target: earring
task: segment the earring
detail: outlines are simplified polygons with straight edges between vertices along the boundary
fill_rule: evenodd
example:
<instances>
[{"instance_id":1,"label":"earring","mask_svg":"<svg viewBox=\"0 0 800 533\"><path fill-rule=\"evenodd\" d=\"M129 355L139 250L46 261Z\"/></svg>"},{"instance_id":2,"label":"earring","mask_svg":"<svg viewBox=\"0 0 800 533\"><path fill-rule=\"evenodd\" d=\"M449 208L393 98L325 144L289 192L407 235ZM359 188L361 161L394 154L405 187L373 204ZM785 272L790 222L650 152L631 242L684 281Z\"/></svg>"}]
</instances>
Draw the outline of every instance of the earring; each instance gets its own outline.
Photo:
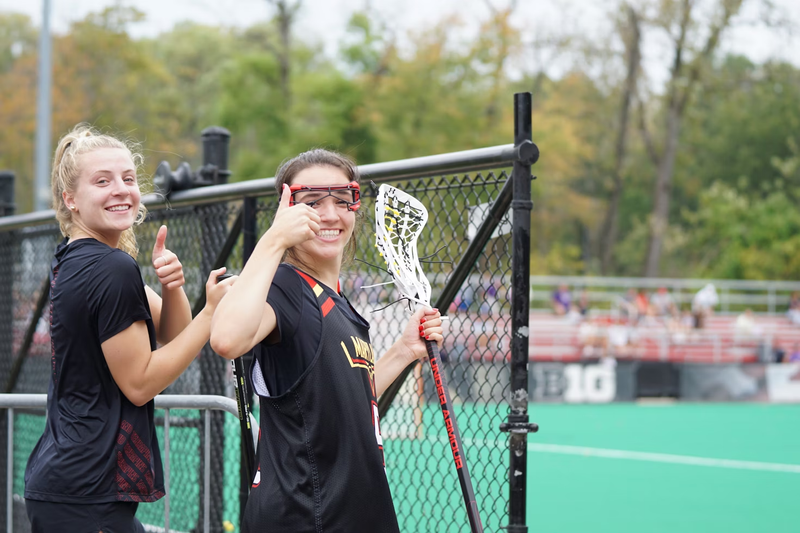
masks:
<instances>
[{"instance_id":1,"label":"earring","mask_svg":"<svg viewBox=\"0 0 800 533\"><path fill-rule=\"evenodd\" d=\"M74 211L77 208L73 205L68 207L70 208L69 209Z\"/></svg>"}]
</instances>

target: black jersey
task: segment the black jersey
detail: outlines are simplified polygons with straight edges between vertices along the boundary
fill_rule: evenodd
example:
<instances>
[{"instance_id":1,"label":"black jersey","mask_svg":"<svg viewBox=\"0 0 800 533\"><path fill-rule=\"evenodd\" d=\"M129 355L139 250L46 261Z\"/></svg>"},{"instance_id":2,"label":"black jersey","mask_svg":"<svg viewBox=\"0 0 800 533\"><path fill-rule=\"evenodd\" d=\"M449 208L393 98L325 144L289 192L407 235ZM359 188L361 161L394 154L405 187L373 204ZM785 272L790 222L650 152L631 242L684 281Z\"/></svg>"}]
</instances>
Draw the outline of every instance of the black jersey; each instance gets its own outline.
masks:
<instances>
[{"instance_id":1,"label":"black jersey","mask_svg":"<svg viewBox=\"0 0 800 533\"><path fill-rule=\"evenodd\" d=\"M135 260L124 252L89 238L58 246L51 270L50 328L51 332L51 375L48 392L48 407L45 431L30 456L25 475L25 499L67 503L99 503L120 501L151 502L163 496L162 467L153 419L154 401L139 408L126 398L112 378L100 344L141 320L146 322L152 350L156 347L155 332L140 270Z\"/></svg>"},{"instance_id":2,"label":"black jersey","mask_svg":"<svg viewBox=\"0 0 800 533\"><path fill-rule=\"evenodd\" d=\"M268 389L262 368L274 347L263 342L253 364L252 375L260 399L261 423L257 456L259 465L243 519L243 531L254 533L310 532L317 533L397 533L399 529L385 471L374 383L374 354L369 338L369 327L342 296L302 272L289 270L303 299L294 337L287 336L288 330L281 331L280 350L288 357L287 346L302 345L310 337L319 340L308 365L288 389L274 396ZM305 325L319 324L320 332L305 331ZM279 306L275 314L281 320Z\"/></svg>"}]
</instances>

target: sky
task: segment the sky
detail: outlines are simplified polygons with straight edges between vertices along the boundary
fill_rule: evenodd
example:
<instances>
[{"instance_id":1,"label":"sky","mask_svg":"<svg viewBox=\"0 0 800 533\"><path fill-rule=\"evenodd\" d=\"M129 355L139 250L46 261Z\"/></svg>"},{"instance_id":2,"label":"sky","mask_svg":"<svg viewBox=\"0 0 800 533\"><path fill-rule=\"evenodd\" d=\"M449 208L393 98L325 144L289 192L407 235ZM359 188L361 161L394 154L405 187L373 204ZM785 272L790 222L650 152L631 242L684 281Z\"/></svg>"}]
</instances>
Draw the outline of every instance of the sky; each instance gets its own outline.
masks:
<instances>
[{"instance_id":1,"label":"sky","mask_svg":"<svg viewBox=\"0 0 800 533\"><path fill-rule=\"evenodd\" d=\"M432 25L446 16L456 14L464 24L452 32L456 39L471 39L476 34L479 22L488 18L490 4L498 9L506 6L513 0L303 0L295 28L304 40L317 40L332 57L344 36L347 21L353 12L369 7L401 37L409 30ZM118 3L135 6L146 14L147 20L129 29L134 36L153 36L172 28L175 23L188 19L202 24L244 27L256 21L269 19L274 13L274 7L266 0L51 0L51 26L54 32L65 32L71 21L83 19L87 13ZM747 0L739 24L724 36L721 49L744 54L758 63L774 57L800 65L800 4L798 0ZM533 39L557 35L562 29L588 36L608 34L608 11L619 2L615 0L516 0L514 24L523 31L523 38L530 43ZM796 29L793 34L748 24L759 17L759 5L771 1L793 22ZM644 45L645 66L652 65L650 75L657 79L667 74L658 70L669 63L669 48L663 43L653 41ZM13 11L27 13L38 26L41 20L43 0L0 0L0 11ZM532 72L542 67L535 63L547 58L530 53L523 55L517 69ZM555 60L549 73L558 75L559 62Z\"/></svg>"}]
</instances>

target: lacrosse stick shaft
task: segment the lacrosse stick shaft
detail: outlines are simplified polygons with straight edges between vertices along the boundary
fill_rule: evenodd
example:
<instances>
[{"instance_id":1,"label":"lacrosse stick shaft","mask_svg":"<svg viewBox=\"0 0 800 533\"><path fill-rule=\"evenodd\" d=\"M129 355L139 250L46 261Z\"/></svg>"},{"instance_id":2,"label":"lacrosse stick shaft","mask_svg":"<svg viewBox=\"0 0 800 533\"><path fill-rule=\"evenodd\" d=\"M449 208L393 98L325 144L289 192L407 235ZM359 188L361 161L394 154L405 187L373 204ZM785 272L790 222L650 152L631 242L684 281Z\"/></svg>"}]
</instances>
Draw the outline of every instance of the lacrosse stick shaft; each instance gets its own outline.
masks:
<instances>
[{"instance_id":1,"label":"lacrosse stick shaft","mask_svg":"<svg viewBox=\"0 0 800 533\"><path fill-rule=\"evenodd\" d=\"M470 533L482 533L483 529L479 515L475 496L465 458L462 454L463 448L459 429L454 415L445 377L440 367L440 360L439 347L435 341L426 341L426 346L441 409L443 414L458 477L460 483L470 525Z\"/></svg>"},{"instance_id":2,"label":"lacrosse stick shaft","mask_svg":"<svg viewBox=\"0 0 800 533\"><path fill-rule=\"evenodd\" d=\"M231 361L235 386L235 392L238 409L238 413L241 429L243 464L247 474L247 487L249 488L254 476L254 466L255 452L253 440L253 435L248 404L248 395L243 362L241 356Z\"/></svg>"}]
</instances>

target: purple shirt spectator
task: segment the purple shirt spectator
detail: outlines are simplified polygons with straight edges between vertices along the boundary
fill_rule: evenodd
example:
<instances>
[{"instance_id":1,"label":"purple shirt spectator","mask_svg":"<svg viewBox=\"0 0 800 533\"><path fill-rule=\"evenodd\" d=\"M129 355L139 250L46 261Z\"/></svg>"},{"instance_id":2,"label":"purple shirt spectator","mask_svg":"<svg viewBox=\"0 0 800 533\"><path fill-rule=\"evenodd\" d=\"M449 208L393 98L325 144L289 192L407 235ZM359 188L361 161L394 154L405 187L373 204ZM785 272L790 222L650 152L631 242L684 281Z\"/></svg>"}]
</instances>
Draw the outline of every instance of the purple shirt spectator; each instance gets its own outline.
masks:
<instances>
[{"instance_id":1,"label":"purple shirt spectator","mask_svg":"<svg viewBox=\"0 0 800 533\"><path fill-rule=\"evenodd\" d=\"M570 309L572 298L567 286L562 284L553 294L552 301L555 313L561 315L566 314Z\"/></svg>"}]
</instances>

